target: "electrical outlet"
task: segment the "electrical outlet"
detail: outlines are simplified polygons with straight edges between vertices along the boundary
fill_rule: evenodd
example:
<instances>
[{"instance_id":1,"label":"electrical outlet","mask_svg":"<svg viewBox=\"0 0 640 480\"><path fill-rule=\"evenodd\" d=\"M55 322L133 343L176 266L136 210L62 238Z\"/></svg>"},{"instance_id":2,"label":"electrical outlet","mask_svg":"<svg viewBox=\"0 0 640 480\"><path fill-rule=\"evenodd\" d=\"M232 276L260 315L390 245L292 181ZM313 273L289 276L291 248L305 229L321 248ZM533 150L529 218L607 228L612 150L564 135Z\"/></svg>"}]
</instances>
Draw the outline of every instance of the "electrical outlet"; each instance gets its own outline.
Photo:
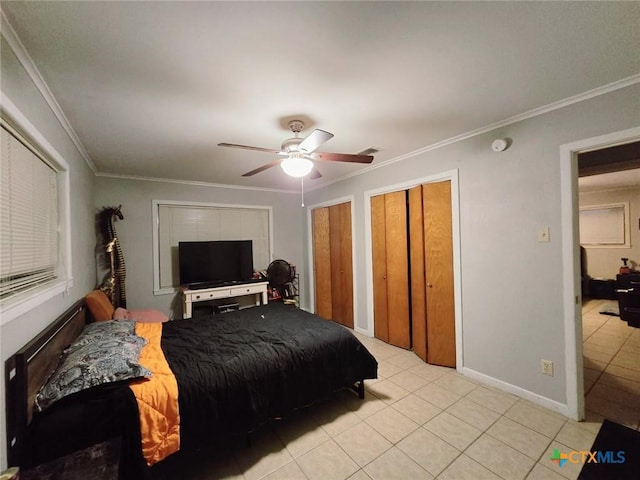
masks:
<instances>
[{"instance_id":1,"label":"electrical outlet","mask_svg":"<svg viewBox=\"0 0 640 480\"><path fill-rule=\"evenodd\" d=\"M541 362L541 373L546 375L553 376L553 362L549 360L546 360L542 359Z\"/></svg>"}]
</instances>

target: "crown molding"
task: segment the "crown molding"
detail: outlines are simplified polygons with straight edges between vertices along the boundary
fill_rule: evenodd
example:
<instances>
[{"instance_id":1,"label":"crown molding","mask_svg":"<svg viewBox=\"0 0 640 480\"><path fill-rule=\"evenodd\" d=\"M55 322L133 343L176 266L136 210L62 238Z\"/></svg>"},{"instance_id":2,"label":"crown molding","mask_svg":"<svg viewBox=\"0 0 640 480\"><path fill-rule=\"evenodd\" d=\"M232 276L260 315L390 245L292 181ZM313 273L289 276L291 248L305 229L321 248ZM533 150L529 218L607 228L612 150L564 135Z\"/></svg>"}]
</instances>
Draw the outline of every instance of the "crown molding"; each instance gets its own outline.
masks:
<instances>
[{"instance_id":1,"label":"crown molding","mask_svg":"<svg viewBox=\"0 0 640 480\"><path fill-rule=\"evenodd\" d=\"M228 184L209 183L209 182L183 180L157 177L151 177L131 175L111 174L109 173L97 172L94 174L98 177L111 178L124 180L147 181L151 182L168 183L180 184L194 186L198 186L212 188L221 188L243 190L257 191L273 193L299 194L299 190L290 190L270 188L245 186Z\"/></svg>"},{"instance_id":2,"label":"crown molding","mask_svg":"<svg viewBox=\"0 0 640 480\"><path fill-rule=\"evenodd\" d=\"M624 88L640 83L640 73L597 88L528 111L485 126L435 143L405 154L371 165L359 170L321 184L308 190L313 191L345 180L349 178L367 173L376 169L444 147L490 131L545 114L578 103Z\"/></svg>"},{"instance_id":3,"label":"crown molding","mask_svg":"<svg viewBox=\"0 0 640 480\"><path fill-rule=\"evenodd\" d=\"M222 188L226 188L285 193L297 193L297 191L243 186L150 177L119 175L103 173L99 172L46 83L39 71L2 10L0 10L0 34L6 39L14 53L45 100L82 157L96 176L146 181L153 181ZM617 81L528 111L462 134L446 139L367 167L307 189L307 191L314 191L356 176L362 175L374 170L456 143L481 134L541 115L624 88L640 83L640 73Z\"/></svg>"}]
</instances>

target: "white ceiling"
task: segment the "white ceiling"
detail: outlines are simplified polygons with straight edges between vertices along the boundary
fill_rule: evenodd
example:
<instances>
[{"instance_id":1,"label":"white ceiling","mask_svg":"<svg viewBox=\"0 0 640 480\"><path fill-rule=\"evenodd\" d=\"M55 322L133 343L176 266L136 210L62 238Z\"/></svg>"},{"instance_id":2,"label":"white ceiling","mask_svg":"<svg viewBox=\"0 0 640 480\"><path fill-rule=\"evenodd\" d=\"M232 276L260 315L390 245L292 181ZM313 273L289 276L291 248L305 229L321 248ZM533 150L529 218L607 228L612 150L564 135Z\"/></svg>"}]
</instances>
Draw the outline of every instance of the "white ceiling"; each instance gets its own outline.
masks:
<instances>
[{"instance_id":1,"label":"white ceiling","mask_svg":"<svg viewBox=\"0 0 640 480\"><path fill-rule=\"evenodd\" d=\"M640 188L640 169L632 169L630 170L620 171L584 177L580 177L578 180L580 192L587 192L620 188L632 188L636 187Z\"/></svg>"},{"instance_id":2,"label":"white ceiling","mask_svg":"<svg viewBox=\"0 0 640 480\"><path fill-rule=\"evenodd\" d=\"M336 134L320 151L356 153L370 147L378 149L374 165L591 90L637 75L640 70L640 2L109 2L1 2L3 12L64 113L98 173L296 190L299 181L289 178L277 167L249 178L240 175L274 159L271 154L220 148L217 143L226 142L276 148L290 135L285 121L301 117L311 128L321 128ZM310 181L312 187L355 172L367 166L324 162L317 164L324 178Z\"/></svg>"}]
</instances>

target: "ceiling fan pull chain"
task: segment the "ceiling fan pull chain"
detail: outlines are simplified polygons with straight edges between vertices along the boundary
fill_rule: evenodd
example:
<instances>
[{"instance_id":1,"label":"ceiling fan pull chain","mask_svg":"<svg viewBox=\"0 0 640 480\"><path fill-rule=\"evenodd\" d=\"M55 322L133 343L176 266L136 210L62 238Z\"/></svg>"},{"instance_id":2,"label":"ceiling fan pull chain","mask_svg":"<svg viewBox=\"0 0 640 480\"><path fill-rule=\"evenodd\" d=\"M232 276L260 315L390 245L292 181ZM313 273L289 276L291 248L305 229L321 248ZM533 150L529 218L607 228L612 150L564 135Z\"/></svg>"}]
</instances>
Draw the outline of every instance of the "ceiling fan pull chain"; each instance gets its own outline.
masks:
<instances>
[{"instance_id":1,"label":"ceiling fan pull chain","mask_svg":"<svg viewBox=\"0 0 640 480\"><path fill-rule=\"evenodd\" d=\"M301 207L304 207L304 177L301 177Z\"/></svg>"}]
</instances>

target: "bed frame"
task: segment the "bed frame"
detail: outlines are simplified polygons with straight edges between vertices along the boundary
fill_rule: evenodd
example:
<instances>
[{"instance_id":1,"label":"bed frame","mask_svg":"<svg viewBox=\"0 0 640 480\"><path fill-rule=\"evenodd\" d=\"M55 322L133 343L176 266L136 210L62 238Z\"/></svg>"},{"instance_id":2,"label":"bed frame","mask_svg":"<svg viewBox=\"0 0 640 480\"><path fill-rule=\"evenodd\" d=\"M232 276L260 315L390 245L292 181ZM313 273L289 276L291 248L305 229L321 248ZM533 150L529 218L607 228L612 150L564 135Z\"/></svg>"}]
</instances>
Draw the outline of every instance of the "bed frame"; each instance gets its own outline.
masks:
<instances>
[{"instance_id":1,"label":"bed frame","mask_svg":"<svg viewBox=\"0 0 640 480\"><path fill-rule=\"evenodd\" d=\"M7 431L7 455L8 465L19 465L23 452L21 451L22 443L27 428L32 418L35 396L41 386L55 369L62 351L76 339L90 318L83 298L77 302L50 325L5 362L6 427Z\"/></svg>"}]
</instances>

